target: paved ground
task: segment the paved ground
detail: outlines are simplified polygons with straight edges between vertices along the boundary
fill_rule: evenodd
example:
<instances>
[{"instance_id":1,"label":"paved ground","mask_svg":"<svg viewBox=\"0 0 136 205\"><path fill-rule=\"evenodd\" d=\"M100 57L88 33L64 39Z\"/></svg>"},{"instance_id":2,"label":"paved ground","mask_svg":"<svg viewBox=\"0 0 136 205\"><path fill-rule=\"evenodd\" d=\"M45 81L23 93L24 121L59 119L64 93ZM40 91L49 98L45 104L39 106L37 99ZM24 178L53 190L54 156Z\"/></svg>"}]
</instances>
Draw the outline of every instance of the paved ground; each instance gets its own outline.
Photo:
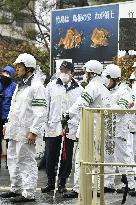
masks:
<instances>
[{"instance_id":1,"label":"paved ground","mask_svg":"<svg viewBox=\"0 0 136 205\"><path fill-rule=\"evenodd\" d=\"M48 204L57 205L75 205L77 204L77 200L76 199L72 200L64 200L61 195L57 193L56 195L56 199L54 201L53 198L53 193L49 194L41 194L40 189L42 187L46 184L46 178L45 171L43 170L41 171L39 171L38 188L37 187L36 198L36 202L33 202L25 203L25 205L50 205ZM8 190L10 185L8 170L6 169L5 168L5 163L3 160L2 164L2 168L0 170L0 192L3 191ZM115 194L105 194L105 205L121 205L122 198L122 194L118 194L114 193ZM133 198L128 195L125 205L136 205L136 197L133 197ZM9 200L5 200L0 198L0 205L9 205L11 204ZM71 188L73 185L73 171L69 182L67 186ZM120 179L116 179L117 184L119 180ZM98 204L100 204L99 201ZM24 203L20 204L21 205Z\"/></svg>"},{"instance_id":2,"label":"paved ground","mask_svg":"<svg viewBox=\"0 0 136 205\"><path fill-rule=\"evenodd\" d=\"M72 200L64 200L61 195L62 194L56 193L56 198L57 199L53 200L53 192L49 194L41 194L40 189L42 187L44 187L47 181L46 174L45 175L45 170L40 170L39 173L38 183L36 195L36 202L33 202L25 203L25 205L50 205L48 204L57 205L71 205L76 204L77 200L76 199ZM0 192L4 191L9 190L10 184L9 175L8 171L5 167L5 162L3 159L2 164L2 166L0 170ZM0 198L0 205L9 205L11 204L9 200L7 200ZM70 180L68 184L68 187L72 187L73 185L73 175L72 175Z\"/></svg>"}]
</instances>

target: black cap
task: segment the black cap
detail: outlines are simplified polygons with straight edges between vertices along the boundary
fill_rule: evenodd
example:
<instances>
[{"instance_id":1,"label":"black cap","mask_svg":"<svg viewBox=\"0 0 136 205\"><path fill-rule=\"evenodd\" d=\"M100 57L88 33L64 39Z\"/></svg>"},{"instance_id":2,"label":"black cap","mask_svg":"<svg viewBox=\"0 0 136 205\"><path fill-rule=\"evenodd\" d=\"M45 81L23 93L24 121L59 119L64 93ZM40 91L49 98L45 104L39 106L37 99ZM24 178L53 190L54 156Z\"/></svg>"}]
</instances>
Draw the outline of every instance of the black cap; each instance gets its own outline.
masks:
<instances>
[{"instance_id":1,"label":"black cap","mask_svg":"<svg viewBox=\"0 0 136 205\"><path fill-rule=\"evenodd\" d=\"M64 68L71 71L72 72L74 72L74 64L70 62L66 61L63 61L60 67L60 70Z\"/></svg>"}]
</instances>

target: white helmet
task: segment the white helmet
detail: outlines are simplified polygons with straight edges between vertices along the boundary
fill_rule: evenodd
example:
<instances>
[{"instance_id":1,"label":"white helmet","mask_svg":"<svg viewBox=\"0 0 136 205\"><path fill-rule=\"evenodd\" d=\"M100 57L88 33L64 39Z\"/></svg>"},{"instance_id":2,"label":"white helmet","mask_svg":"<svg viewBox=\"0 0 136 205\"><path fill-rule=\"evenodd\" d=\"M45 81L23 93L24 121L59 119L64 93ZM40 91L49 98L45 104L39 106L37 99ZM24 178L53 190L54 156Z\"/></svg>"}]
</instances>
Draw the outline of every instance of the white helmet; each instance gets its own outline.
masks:
<instances>
[{"instance_id":1,"label":"white helmet","mask_svg":"<svg viewBox=\"0 0 136 205\"><path fill-rule=\"evenodd\" d=\"M110 64L109 66L108 64L108 70L110 78L114 79L118 78L121 78L121 68L118 66L114 64Z\"/></svg>"},{"instance_id":2,"label":"white helmet","mask_svg":"<svg viewBox=\"0 0 136 205\"><path fill-rule=\"evenodd\" d=\"M26 66L24 67L36 68L36 60L33 55L25 53L21 54L20 54L14 63L15 64L22 63Z\"/></svg>"},{"instance_id":3,"label":"white helmet","mask_svg":"<svg viewBox=\"0 0 136 205\"><path fill-rule=\"evenodd\" d=\"M135 61L132 67L135 68L136 68L136 63Z\"/></svg>"},{"instance_id":4,"label":"white helmet","mask_svg":"<svg viewBox=\"0 0 136 205\"><path fill-rule=\"evenodd\" d=\"M110 69L111 65L115 65L114 64L110 64L106 66L102 73L102 76L106 76L105 77L109 75L110 75Z\"/></svg>"},{"instance_id":5,"label":"white helmet","mask_svg":"<svg viewBox=\"0 0 136 205\"><path fill-rule=\"evenodd\" d=\"M99 61L95 60L91 60L87 62L84 66L84 67L86 70L86 72L92 72L99 75L101 74L103 70L103 66Z\"/></svg>"},{"instance_id":6,"label":"white helmet","mask_svg":"<svg viewBox=\"0 0 136 205\"><path fill-rule=\"evenodd\" d=\"M110 70L109 65L107 65L103 71L102 74L103 84L106 86L108 86L110 82L110 79L106 77L110 75L110 73L109 68Z\"/></svg>"}]
</instances>

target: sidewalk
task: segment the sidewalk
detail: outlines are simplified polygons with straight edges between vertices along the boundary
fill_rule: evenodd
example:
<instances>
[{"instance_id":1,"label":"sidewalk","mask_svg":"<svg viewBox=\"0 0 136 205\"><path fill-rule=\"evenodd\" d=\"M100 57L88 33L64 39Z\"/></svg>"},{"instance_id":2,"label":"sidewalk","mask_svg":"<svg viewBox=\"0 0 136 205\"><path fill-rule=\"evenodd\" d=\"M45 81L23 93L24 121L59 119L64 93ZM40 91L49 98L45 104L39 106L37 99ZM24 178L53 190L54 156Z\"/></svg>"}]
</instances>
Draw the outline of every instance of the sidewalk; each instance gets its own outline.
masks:
<instances>
[{"instance_id":1,"label":"sidewalk","mask_svg":"<svg viewBox=\"0 0 136 205\"><path fill-rule=\"evenodd\" d=\"M45 185L47 181L47 176L46 178L45 170L40 170L39 172L38 183L36 195L36 202L33 202L25 203L25 205L50 205L48 204L57 205L72 205L77 204L77 200L76 199L72 200L65 200L60 196L62 195L58 193L56 194L56 198L57 199L53 200L53 192L49 194L43 194L40 192L40 188L45 186ZM10 189L10 185L9 174L8 169L6 169L5 160L2 160L2 166L0 170L0 192L9 190ZM1 199L0 197L0 205L9 205L11 204L9 200ZM73 185L71 184L72 178L67 186L72 187ZM73 176L72 177L73 179Z\"/></svg>"},{"instance_id":2,"label":"sidewalk","mask_svg":"<svg viewBox=\"0 0 136 205\"><path fill-rule=\"evenodd\" d=\"M39 173L38 183L36 195L36 202L33 202L25 203L25 205L50 205L48 204L57 205L77 205L77 199L69 200L63 199L61 194L57 193L56 195L56 199L54 201L53 198L53 192L49 194L43 194L40 192L40 188L44 186L45 186L46 182L47 182L47 178L44 170L40 170ZM0 170L0 192L5 191L10 189L10 185L9 174L7 169L5 169L5 163L6 162L2 161L2 167ZM121 205L123 195L114 193L115 194L105 194L105 205ZM126 202L124 205L136 205L136 197L130 197L128 194ZM0 205L11 205L10 201L9 200L5 200L0 198ZM72 188L73 186L73 170L72 172L69 183L68 182L67 187ZM22 204L18 204L20 205L24 204L23 202ZM115 180L118 181L119 181L119 179ZM99 201L98 204L99 205L100 205Z\"/></svg>"}]
</instances>

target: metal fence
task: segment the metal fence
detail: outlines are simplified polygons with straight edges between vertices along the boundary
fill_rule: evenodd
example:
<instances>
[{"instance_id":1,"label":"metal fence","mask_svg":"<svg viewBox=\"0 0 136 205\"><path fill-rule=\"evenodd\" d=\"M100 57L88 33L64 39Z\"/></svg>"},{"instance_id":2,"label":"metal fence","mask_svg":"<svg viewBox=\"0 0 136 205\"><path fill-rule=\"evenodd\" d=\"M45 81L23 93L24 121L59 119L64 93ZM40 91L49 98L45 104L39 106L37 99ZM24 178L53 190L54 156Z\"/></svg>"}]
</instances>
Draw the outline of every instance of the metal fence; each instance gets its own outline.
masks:
<instances>
[{"instance_id":1,"label":"metal fence","mask_svg":"<svg viewBox=\"0 0 136 205\"><path fill-rule=\"evenodd\" d=\"M132 167L136 167L136 165L132 164L114 163L105 163L104 161L105 143L105 121L108 117L110 115L136 114L136 110L129 110L107 109L103 109L96 108L94 109L85 107L81 107L80 136L79 142L80 162L80 188L78 200L78 205L96 205L97 201L98 181L100 181L100 205L104 205L104 176L105 174L112 175L119 175L121 174L114 173L112 174L108 173L104 173L104 167L106 166L110 166L115 167L113 166Z\"/></svg>"}]
</instances>

